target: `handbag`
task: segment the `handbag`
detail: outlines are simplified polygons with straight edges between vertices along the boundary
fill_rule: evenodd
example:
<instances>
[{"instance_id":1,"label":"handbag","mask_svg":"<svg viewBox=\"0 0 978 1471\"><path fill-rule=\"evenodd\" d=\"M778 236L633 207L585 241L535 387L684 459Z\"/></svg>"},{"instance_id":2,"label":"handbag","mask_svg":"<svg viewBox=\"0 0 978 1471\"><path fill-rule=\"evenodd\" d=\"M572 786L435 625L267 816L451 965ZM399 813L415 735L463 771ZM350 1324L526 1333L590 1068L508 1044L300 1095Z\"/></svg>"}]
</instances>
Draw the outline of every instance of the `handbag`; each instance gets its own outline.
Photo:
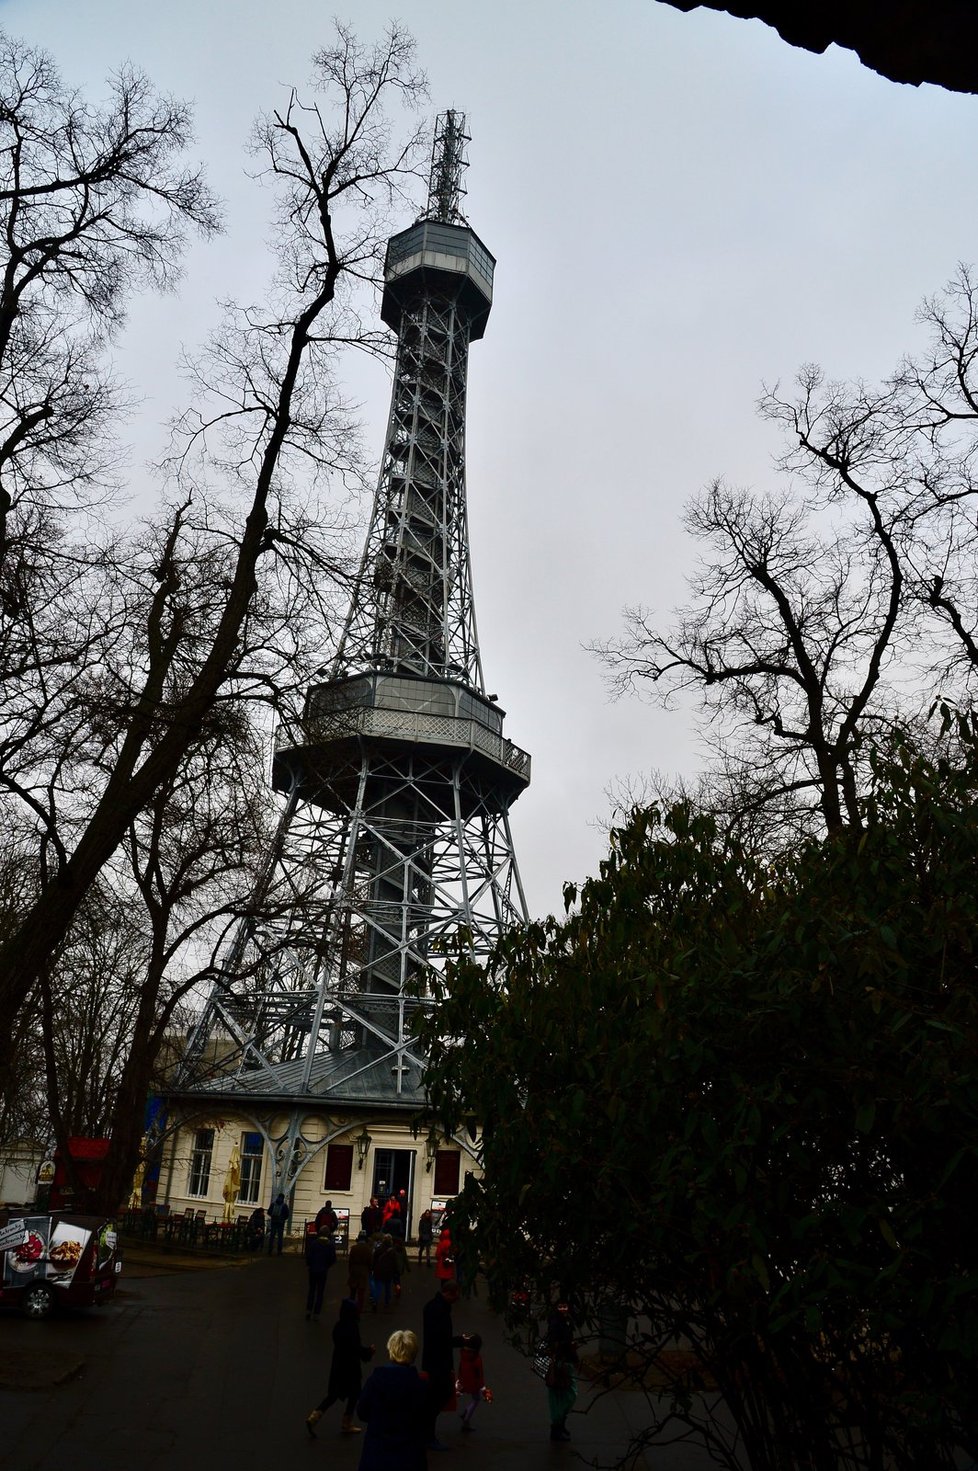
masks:
<instances>
[{"instance_id":1,"label":"handbag","mask_svg":"<svg viewBox=\"0 0 978 1471\"><path fill-rule=\"evenodd\" d=\"M558 1392L566 1390L570 1387L570 1371L566 1361L551 1356L543 1379L547 1388Z\"/></svg>"}]
</instances>

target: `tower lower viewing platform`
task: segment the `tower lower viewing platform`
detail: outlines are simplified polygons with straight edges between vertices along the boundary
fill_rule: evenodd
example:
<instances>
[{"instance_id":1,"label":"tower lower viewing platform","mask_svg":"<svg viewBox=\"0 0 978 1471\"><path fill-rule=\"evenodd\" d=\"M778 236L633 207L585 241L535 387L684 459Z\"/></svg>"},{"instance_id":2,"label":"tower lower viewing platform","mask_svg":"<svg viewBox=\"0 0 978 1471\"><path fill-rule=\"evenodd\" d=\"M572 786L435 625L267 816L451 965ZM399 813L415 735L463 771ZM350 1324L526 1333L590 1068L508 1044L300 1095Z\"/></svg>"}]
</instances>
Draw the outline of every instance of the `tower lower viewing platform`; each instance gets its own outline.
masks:
<instances>
[{"instance_id":1,"label":"tower lower viewing platform","mask_svg":"<svg viewBox=\"0 0 978 1471\"><path fill-rule=\"evenodd\" d=\"M303 719L299 727L280 727L276 736L272 783L278 791L292 791L298 783L299 797L322 806L348 805L353 794L345 789L355 779L359 764L350 758L369 750L391 755L400 747L427 758L428 781L437 783L439 758L445 761L445 782L450 784L460 756L465 756L466 775L478 788L482 807L494 793L500 811L505 811L530 783L530 756L502 735L504 710L466 684L399 673L368 672L314 686L309 690Z\"/></svg>"}]
</instances>

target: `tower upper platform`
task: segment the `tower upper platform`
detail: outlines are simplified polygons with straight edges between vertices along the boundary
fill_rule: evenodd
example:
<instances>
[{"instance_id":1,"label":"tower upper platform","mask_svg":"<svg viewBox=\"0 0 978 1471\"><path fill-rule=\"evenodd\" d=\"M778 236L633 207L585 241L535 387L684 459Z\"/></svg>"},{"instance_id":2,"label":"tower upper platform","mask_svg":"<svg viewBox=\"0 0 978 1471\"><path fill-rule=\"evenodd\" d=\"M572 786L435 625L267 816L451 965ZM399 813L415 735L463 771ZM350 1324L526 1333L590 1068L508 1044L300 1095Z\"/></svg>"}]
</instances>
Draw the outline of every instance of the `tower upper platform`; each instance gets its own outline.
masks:
<instances>
[{"instance_id":1,"label":"tower upper platform","mask_svg":"<svg viewBox=\"0 0 978 1471\"><path fill-rule=\"evenodd\" d=\"M504 711L493 701L460 682L373 671L310 687L302 724L277 732L272 783L279 791L289 791L297 784L304 799L319 805L354 800L343 784L357 783L360 761L369 753L422 752L428 764L428 784L438 783L438 761L444 764L443 782L461 782L459 802L464 810L474 801L466 786L470 777L478 783L478 803L487 810L506 810L530 783L530 756L503 736Z\"/></svg>"},{"instance_id":2,"label":"tower upper platform","mask_svg":"<svg viewBox=\"0 0 978 1471\"><path fill-rule=\"evenodd\" d=\"M478 340L483 336L491 307L495 259L475 233L466 225L424 219L389 239L385 260L384 287L381 313L384 320L395 332L399 331L403 306L424 292L449 296L462 303L470 320L470 340Z\"/></svg>"}]
</instances>

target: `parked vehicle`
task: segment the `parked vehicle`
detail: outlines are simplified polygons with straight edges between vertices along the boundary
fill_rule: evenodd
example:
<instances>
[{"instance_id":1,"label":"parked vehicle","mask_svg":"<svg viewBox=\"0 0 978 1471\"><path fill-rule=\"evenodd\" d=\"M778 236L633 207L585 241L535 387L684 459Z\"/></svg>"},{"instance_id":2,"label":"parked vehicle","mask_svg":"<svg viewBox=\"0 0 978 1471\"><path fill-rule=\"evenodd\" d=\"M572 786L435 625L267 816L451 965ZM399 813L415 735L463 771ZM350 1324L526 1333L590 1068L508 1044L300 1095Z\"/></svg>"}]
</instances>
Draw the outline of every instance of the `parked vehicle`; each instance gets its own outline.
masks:
<instances>
[{"instance_id":1,"label":"parked vehicle","mask_svg":"<svg viewBox=\"0 0 978 1471\"><path fill-rule=\"evenodd\" d=\"M46 1318L57 1306L92 1307L111 1298L122 1264L115 1222L102 1217L59 1211L41 1215L9 1215L6 1221L0 1216L0 1305L18 1307L31 1319Z\"/></svg>"}]
</instances>

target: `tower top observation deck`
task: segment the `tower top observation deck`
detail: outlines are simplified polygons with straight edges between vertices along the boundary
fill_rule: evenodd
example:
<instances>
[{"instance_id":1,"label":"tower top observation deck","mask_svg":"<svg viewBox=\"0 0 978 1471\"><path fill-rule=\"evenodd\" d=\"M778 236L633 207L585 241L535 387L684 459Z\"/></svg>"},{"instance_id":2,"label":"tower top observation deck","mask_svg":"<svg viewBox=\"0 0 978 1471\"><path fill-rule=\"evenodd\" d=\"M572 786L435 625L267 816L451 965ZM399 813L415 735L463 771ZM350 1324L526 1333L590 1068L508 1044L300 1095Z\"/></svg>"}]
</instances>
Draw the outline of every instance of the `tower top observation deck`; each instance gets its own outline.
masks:
<instances>
[{"instance_id":1,"label":"tower top observation deck","mask_svg":"<svg viewBox=\"0 0 978 1471\"><path fill-rule=\"evenodd\" d=\"M433 148L427 207L415 224L389 239L385 261L381 318L398 333L404 306L424 291L454 297L468 319L470 341L483 337L491 306L495 260L461 213L462 179L466 164L465 145L468 141L463 114L451 110L439 116Z\"/></svg>"}]
</instances>

